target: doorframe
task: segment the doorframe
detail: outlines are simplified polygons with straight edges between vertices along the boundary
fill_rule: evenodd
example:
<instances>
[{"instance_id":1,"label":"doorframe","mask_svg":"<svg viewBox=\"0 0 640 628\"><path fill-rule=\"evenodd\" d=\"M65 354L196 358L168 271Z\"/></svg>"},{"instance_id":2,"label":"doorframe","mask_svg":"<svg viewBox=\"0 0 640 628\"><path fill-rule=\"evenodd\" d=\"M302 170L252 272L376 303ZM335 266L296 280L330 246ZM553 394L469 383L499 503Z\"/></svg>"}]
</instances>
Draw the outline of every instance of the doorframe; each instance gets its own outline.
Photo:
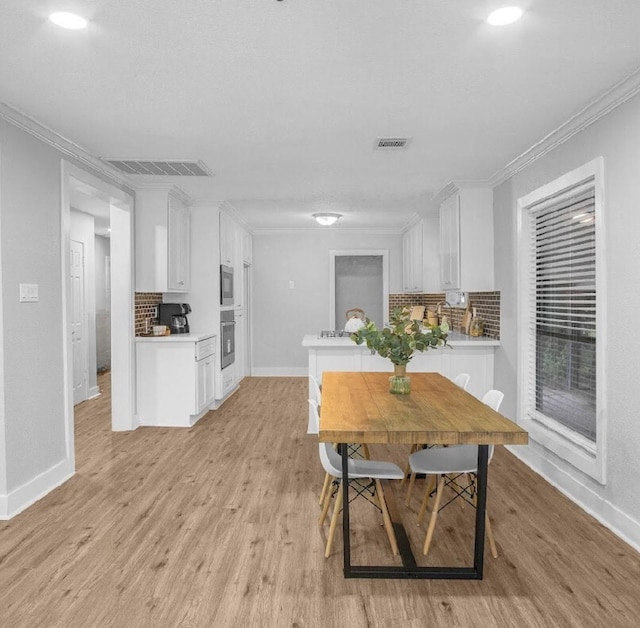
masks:
<instances>
[{"instance_id":1,"label":"doorframe","mask_svg":"<svg viewBox=\"0 0 640 628\"><path fill-rule=\"evenodd\" d=\"M369 250L359 249L357 250L329 250L329 271L329 329L336 329L335 312L335 263L336 257L351 256L382 256L383 290L383 322L389 320L389 253L388 249L379 249Z\"/></svg>"},{"instance_id":2,"label":"doorframe","mask_svg":"<svg viewBox=\"0 0 640 628\"><path fill-rule=\"evenodd\" d=\"M252 265L245 262L242 263L243 281L243 288L244 292L243 297L243 302L245 306L244 325L244 336L245 342L244 355L244 371L243 376L251 376L252 372L252 366L253 344L251 314L252 316L251 298L252 288L251 284L252 278Z\"/></svg>"},{"instance_id":3,"label":"doorframe","mask_svg":"<svg viewBox=\"0 0 640 628\"><path fill-rule=\"evenodd\" d=\"M65 160L61 160L61 258L62 278L61 285L63 330L62 328L63 376L67 455L75 469L73 390L73 358L71 348L69 299L70 228L71 216L70 195L73 179L94 188L99 196L109 203L111 228L111 295L112 413L111 422L113 431L133 430L137 427L135 399L134 309L133 216L134 200L133 196Z\"/></svg>"}]
</instances>

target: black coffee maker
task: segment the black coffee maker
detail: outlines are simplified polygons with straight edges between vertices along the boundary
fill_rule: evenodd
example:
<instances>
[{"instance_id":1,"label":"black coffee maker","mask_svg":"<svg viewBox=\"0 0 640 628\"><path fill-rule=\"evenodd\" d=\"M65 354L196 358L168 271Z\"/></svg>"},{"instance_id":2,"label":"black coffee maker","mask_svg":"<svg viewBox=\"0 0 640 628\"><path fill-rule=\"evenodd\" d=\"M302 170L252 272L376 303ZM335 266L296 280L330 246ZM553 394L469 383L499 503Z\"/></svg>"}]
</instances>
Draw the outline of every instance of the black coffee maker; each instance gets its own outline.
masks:
<instances>
[{"instance_id":1,"label":"black coffee maker","mask_svg":"<svg viewBox=\"0 0 640 628\"><path fill-rule=\"evenodd\" d=\"M165 325L169 327L172 334L189 333L189 327L188 320L186 315L192 312L189 303L162 303L158 305L159 325Z\"/></svg>"}]
</instances>

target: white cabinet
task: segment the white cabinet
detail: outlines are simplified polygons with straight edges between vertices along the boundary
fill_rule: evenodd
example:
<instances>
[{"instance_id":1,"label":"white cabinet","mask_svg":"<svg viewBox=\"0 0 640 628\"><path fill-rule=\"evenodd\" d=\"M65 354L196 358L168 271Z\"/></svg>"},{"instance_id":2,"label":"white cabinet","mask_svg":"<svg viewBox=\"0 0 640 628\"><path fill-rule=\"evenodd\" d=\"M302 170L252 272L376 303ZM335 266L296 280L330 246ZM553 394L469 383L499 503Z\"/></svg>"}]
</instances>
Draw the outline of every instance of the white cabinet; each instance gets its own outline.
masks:
<instances>
[{"instance_id":1,"label":"white cabinet","mask_svg":"<svg viewBox=\"0 0 640 628\"><path fill-rule=\"evenodd\" d=\"M423 288L423 275L422 222L419 222L406 231L403 235L402 240L403 268L403 292L422 292Z\"/></svg>"},{"instance_id":2,"label":"white cabinet","mask_svg":"<svg viewBox=\"0 0 640 628\"><path fill-rule=\"evenodd\" d=\"M252 238L251 234L243 230L242 231L242 260L244 264L251 265L252 263Z\"/></svg>"},{"instance_id":3,"label":"white cabinet","mask_svg":"<svg viewBox=\"0 0 640 628\"><path fill-rule=\"evenodd\" d=\"M189 210L184 196L175 187L166 189L141 189L136 192L135 217L136 269L136 292L187 292L189 288L190 235L189 220Z\"/></svg>"},{"instance_id":4,"label":"white cabinet","mask_svg":"<svg viewBox=\"0 0 640 628\"><path fill-rule=\"evenodd\" d=\"M220 222L219 237L220 259L221 264L229 266L234 266L235 260L235 253L237 248L236 243L236 224L232 218L222 210L219 216Z\"/></svg>"},{"instance_id":5,"label":"white cabinet","mask_svg":"<svg viewBox=\"0 0 640 628\"><path fill-rule=\"evenodd\" d=\"M214 387L215 375L215 354L212 354L196 362L197 373L196 392L196 407L198 413L205 409L215 401L215 391Z\"/></svg>"},{"instance_id":6,"label":"white cabinet","mask_svg":"<svg viewBox=\"0 0 640 628\"><path fill-rule=\"evenodd\" d=\"M493 193L491 188L483 187L460 188L440 205L440 273L442 290L491 291L495 289L493 262L494 258L493 245Z\"/></svg>"},{"instance_id":7,"label":"white cabinet","mask_svg":"<svg viewBox=\"0 0 640 628\"><path fill-rule=\"evenodd\" d=\"M136 338L137 405L138 419L141 425L190 427L208 411L209 407L215 403L215 356L217 339L215 335L207 335L195 336L187 334L183 336L174 336L155 338Z\"/></svg>"},{"instance_id":8,"label":"white cabinet","mask_svg":"<svg viewBox=\"0 0 640 628\"><path fill-rule=\"evenodd\" d=\"M168 211L168 273L167 292L183 292L189 290L190 250L190 234L189 211L187 207L176 198L170 195Z\"/></svg>"},{"instance_id":9,"label":"white cabinet","mask_svg":"<svg viewBox=\"0 0 640 628\"><path fill-rule=\"evenodd\" d=\"M460 229L459 194L454 194L443 202L440 209L440 285L442 290L454 290L460 288Z\"/></svg>"}]
</instances>

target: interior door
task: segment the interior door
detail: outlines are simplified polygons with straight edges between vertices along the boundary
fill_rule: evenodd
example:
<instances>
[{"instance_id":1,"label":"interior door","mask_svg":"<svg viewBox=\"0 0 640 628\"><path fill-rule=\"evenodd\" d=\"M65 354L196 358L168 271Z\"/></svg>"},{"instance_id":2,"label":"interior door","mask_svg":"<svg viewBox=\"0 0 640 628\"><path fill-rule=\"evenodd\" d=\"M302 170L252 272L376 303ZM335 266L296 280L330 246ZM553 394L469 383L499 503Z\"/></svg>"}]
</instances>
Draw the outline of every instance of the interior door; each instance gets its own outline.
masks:
<instances>
[{"instance_id":1,"label":"interior door","mask_svg":"<svg viewBox=\"0 0 640 628\"><path fill-rule=\"evenodd\" d=\"M71 329L73 364L73 399L74 405L87 399L87 381L84 318L84 246L82 242L71 240L70 258L71 314Z\"/></svg>"}]
</instances>

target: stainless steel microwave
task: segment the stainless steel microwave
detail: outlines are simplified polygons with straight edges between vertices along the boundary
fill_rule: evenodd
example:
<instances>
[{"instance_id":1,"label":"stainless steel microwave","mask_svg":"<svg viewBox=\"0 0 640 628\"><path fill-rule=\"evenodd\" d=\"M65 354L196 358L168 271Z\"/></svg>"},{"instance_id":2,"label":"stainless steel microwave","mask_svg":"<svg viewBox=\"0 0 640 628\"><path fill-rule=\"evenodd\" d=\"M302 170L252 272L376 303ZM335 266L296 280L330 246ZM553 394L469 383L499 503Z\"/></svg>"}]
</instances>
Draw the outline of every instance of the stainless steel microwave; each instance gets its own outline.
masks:
<instances>
[{"instance_id":1,"label":"stainless steel microwave","mask_svg":"<svg viewBox=\"0 0 640 628\"><path fill-rule=\"evenodd\" d=\"M225 265L220 265L220 277L221 305L234 305L234 289L233 268Z\"/></svg>"}]
</instances>

